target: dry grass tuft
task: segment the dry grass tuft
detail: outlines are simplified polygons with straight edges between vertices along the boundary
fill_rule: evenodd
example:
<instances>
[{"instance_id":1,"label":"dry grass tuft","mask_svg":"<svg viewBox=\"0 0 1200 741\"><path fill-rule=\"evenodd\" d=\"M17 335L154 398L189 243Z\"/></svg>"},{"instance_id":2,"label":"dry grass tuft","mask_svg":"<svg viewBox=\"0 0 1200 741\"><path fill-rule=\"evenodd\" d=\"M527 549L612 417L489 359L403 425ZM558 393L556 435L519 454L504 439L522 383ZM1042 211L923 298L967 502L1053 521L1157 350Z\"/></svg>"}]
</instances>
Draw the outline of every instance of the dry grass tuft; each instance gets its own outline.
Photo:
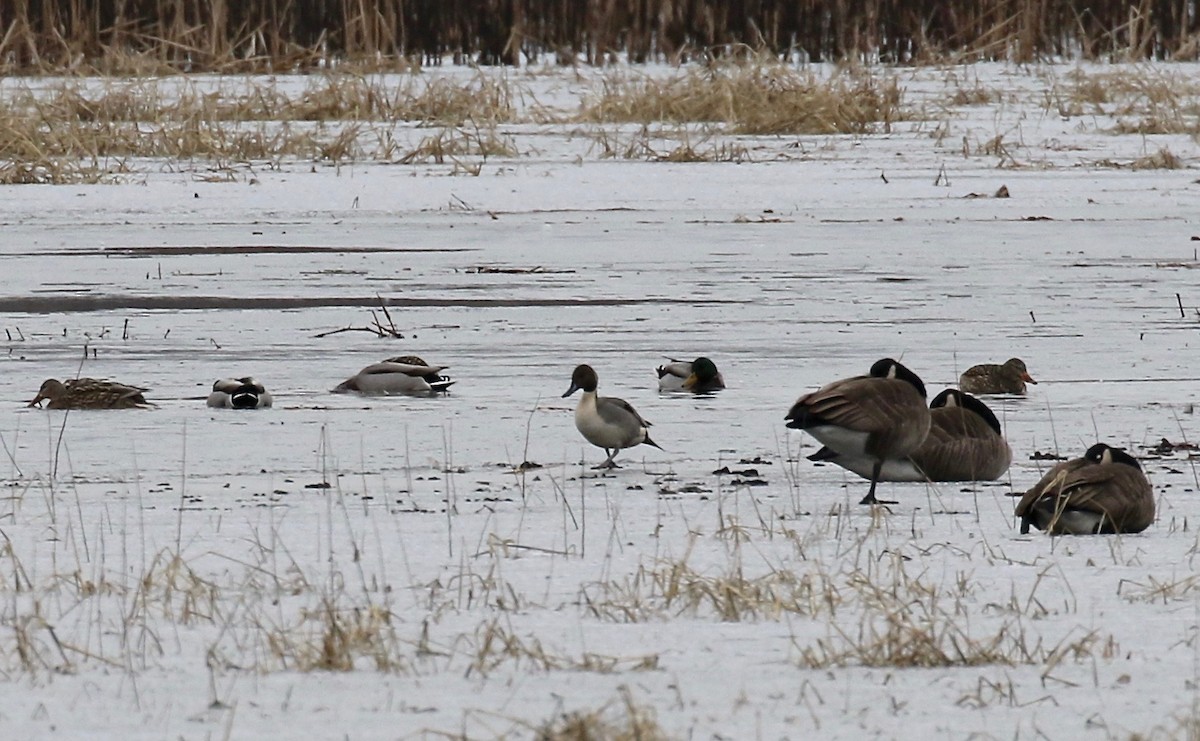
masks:
<instances>
[{"instance_id":1,"label":"dry grass tuft","mask_svg":"<svg viewBox=\"0 0 1200 741\"><path fill-rule=\"evenodd\" d=\"M1162 147L1156 152L1146 155L1135 160L1130 165L1131 169L1136 170L1180 169L1185 166L1181 159L1173 153L1167 147Z\"/></svg>"},{"instance_id":2,"label":"dry grass tuft","mask_svg":"<svg viewBox=\"0 0 1200 741\"><path fill-rule=\"evenodd\" d=\"M900 88L894 78L880 78L869 75L844 73L827 80L782 64L757 62L693 69L666 79L610 75L586 101L580 116L581 121L601 123L679 123L720 122L728 125L730 133L754 135L862 133L888 129L892 123L903 119Z\"/></svg>"},{"instance_id":3,"label":"dry grass tuft","mask_svg":"<svg viewBox=\"0 0 1200 741\"><path fill-rule=\"evenodd\" d=\"M643 707L635 703L628 687L623 684L619 689L620 699L595 710L578 710L562 713L535 729L534 736L538 741L664 741L671 738L659 725L652 709Z\"/></svg>"}]
</instances>

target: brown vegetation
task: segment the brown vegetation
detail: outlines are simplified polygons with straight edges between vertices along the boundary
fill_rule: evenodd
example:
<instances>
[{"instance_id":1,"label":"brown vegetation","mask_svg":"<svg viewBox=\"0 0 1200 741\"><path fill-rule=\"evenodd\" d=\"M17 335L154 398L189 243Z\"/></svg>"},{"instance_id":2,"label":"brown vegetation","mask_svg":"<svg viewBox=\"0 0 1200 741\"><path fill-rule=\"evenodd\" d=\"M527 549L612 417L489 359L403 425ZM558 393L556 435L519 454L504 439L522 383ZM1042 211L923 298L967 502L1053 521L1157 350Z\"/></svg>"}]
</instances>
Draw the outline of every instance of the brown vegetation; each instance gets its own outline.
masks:
<instances>
[{"instance_id":1,"label":"brown vegetation","mask_svg":"<svg viewBox=\"0 0 1200 741\"><path fill-rule=\"evenodd\" d=\"M732 4L707 0L629 0L602 3L573 0L490 0L486 2L410 0L298 0L285 4L256 0L210 4L201 0L128 0L124 2L28 0L0 5L0 71L65 71L116 74L211 70L226 72L316 69L333 63L369 66L373 69L405 69L446 61L509 65L551 56L563 63L604 63L621 53L634 62L712 58L744 47L816 61L875 58L903 63L952 55L1020 61L1074 55L1089 58L1195 58L1198 9L1192 4L1164 0L1018 3L990 0L946 4L930 0L798 3L779 0Z\"/></svg>"}]
</instances>

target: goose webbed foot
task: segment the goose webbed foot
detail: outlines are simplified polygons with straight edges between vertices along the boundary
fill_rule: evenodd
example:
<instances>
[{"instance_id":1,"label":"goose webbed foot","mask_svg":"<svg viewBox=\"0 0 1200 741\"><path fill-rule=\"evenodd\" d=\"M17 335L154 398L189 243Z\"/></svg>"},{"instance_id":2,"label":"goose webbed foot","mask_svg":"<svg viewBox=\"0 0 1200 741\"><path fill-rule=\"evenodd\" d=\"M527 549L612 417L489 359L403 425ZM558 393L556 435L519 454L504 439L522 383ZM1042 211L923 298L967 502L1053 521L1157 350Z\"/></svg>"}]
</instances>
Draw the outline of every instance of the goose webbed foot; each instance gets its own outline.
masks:
<instances>
[{"instance_id":1,"label":"goose webbed foot","mask_svg":"<svg viewBox=\"0 0 1200 741\"><path fill-rule=\"evenodd\" d=\"M876 488L882 467L882 460L878 460L873 467L873 473L868 494L860 501L860 505L883 505L898 504L898 501L884 500L878 500L875 495Z\"/></svg>"}]
</instances>

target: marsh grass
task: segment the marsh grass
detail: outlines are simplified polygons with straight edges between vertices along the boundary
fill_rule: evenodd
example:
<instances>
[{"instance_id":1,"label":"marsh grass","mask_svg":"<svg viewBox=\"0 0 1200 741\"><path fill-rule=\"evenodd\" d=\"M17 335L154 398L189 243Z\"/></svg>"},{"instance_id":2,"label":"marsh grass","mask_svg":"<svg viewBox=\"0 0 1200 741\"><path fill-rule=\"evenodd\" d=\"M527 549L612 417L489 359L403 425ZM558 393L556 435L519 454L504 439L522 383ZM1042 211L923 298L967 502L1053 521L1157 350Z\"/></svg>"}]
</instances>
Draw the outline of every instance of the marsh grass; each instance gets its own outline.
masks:
<instances>
[{"instance_id":1,"label":"marsh grass","mask_svg":"<svg viewBox=\"0 0 1200 741\"><path fill-rule=\"evenodd\" d=\"M596 709L583 709L562 712L533 729L533 737L539 741L665 741L672 738L658 723L653 709L641 705L635 701L628 686L623 684L618 691L620 697Z\"/></svg>"},{"instance_id":2,"label":"marsh grass","mask_svg":"<svg viewBox=\"0 0 1200 741\"><path fill-rule=\"evenodd\" d=\"M888 130L893 123L903 119L902 92L895 78L877 76L863 72L841 72L828 80L786 65L761 61L704 68L691 68L666 78L610 74L585 100L578 120L593 123L722 123L729 134L755 135L862 133Z\"/></svg>"},{"instance_id":3,"label":"marsh grass","mask_svg":"<svg viewBox=\"0 0 1200 741\"><path fill-rule=\"evenodd\" d=\"M1149 66L1139 66L1115 71L1088 72L1075 70L1066 75L1066 84L1053 84L1046 90L1044 107L1068 118L1086 115L1101 115L1111 117L1115 122L1111 130L1115 134L1183 134L1195 137L1200 134L1200 83L1190 76Z\"/></svg>"}]
</instances>

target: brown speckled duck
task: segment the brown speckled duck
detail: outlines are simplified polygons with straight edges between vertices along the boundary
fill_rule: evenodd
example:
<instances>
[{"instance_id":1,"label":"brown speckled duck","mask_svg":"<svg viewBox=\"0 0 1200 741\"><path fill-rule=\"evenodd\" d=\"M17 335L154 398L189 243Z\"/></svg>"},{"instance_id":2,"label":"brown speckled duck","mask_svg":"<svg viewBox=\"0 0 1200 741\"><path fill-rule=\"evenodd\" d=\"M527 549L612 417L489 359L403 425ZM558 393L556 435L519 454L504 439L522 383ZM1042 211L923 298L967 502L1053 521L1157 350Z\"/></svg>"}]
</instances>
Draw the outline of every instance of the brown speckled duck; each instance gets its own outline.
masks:
<instances>
[{"instance_id":1,"label":"brown speckled duck","mask_svg":"<svg viewBox=\"0 0 1200 741\"><path fill-rule=\"evenodd\" d=\"M65 383L55 379L48 379L42 384L36 397L29 402L28 406L40 406L44 399L49 409L115 409L148 408L154 406L142 396L146 389L127 385L112 381L89 378L68 379Z\"/></svg>"},{"instance_id":2,"label":"brown speckled duck","mask_svg":"<svg viewBox=\"0 0 1200 741\"><path fill-rule=\"evenodd\" d=\"M1084 457L1062 462L1055 466L1032 488L1026 492L1018 503L1015 512L1021 520L1021 534L1027 533L1031 525L1052 535L1071 534L1137 533L1146 529L1155 519L1155 505L1151 486L1136 459L1125 452L1102 443L1090 447Z\"/></svg>"},{"instance_id":3,"label":"brown speckled duck","mask_svg":"<svg viewBox=\"0 0 1200 741\"><path fill-rule=\"evenodd\" d=\"M1037 384L1028 372L1025 364L1020 358L1011 358L1003 364L983 364L974 366L966 370L960 377L959 386L962 391L973 394L1024 394L1026 390L1026 383Z\"/></svg>"}]
</instances>

